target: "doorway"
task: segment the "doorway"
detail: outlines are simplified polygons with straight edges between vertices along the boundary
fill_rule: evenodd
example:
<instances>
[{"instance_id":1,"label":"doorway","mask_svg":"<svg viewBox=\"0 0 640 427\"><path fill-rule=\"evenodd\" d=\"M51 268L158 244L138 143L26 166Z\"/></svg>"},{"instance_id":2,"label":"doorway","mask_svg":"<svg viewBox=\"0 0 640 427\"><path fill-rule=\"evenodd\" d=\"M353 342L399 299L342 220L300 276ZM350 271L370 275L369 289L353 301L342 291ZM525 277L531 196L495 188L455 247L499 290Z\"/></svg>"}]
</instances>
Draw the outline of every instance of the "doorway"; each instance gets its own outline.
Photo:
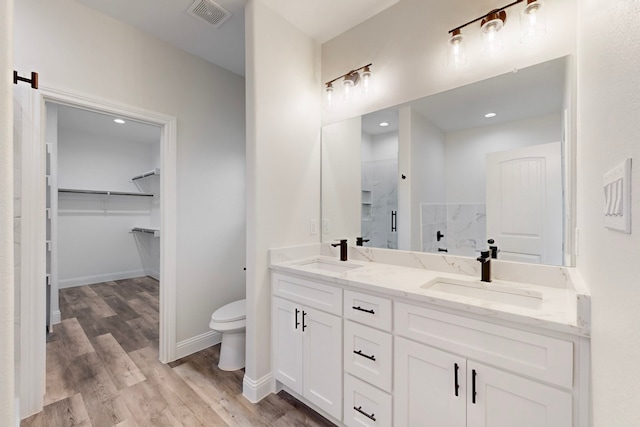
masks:
<instances>
[{"instance_id":1,"label":"doorway","mask_svg":"<svg viewBox=\"0 0 640 427\"><path fill-rule=\"evenodd\" d=\"M40 90L28 92L17 90L14 95L21 108L23 115L31 125L22 135L22 194L21 277L20 296L21 300L20 351L22 363L20 369L20 413L21 419L42 409L45 383L45 336L41 333L47 324L46 299L48 285L47 266L48 241L51 236L47 227L47 195L47 106L54 104L119 117L123 119L158 127L160 136L159 163L162 172L159 179L160 198L158 212L158 223L162 236L159 246L159 277L161 282L159 298L159 360L165 364L175 359L176 349L175 329L176 325L176 230L176 118L158 113L106 100L49 88L41 88ZM141 228L151 229L151 224L141 224Z\"/></svg>"}]
</instances>

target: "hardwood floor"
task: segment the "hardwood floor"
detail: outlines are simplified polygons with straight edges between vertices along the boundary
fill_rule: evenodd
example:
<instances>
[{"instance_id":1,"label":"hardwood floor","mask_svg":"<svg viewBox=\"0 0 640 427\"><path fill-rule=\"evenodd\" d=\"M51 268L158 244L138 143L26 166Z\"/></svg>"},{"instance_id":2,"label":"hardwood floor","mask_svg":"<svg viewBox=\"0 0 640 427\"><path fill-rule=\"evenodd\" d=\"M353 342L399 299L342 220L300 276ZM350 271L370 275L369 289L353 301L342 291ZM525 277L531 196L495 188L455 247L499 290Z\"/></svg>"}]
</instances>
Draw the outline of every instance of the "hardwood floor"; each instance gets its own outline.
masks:
<instances>
[{"instance_id":1,"label":"hardwood floor","mask_svg":"<svg viewBox=\"0 0 640 427\"><path fill-rule=\"evenodd\" d=\"M286 393L269 396L257 404L252 404L242 396L243 371L227 372L218 369L219 344L164 366L158 359L158 281L146 277L60 289L60 304L63 320L47 338L47 363L45 405L43 411L22 421L21 427L109 427L146 427L173 426L196 427L219 426L335 426Z\"/></svg>"}]
</instances>

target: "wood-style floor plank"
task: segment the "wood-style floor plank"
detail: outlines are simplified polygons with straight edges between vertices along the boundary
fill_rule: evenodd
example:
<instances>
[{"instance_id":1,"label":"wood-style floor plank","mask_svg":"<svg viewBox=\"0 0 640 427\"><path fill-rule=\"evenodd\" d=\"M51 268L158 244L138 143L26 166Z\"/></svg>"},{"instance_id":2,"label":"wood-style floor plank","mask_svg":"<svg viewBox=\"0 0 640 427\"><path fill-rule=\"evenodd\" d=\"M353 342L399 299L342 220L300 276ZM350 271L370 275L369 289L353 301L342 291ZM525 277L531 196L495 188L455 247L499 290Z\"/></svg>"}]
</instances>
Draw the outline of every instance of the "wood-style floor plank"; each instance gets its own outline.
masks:
<instances>
[{"instance_id":1,"label":"wood-style floor plank","mask_svg":"<svg viewBox=\"0 0 640 427\"><path fill-rule=\"evenodd\" d=\"M60 304L63 322L54 326L54 332L47 337L47 378L44 411L22 421L21 427L156 427L160 426L183 427L253 427L257 426L300 427L332 427L331 423L284 392L269 396L255 405L242 396L243 371L227 372L217 368L220 345L214 346L166 365L158 361L159 282L149 277L122 280L60 290Z\"/></svg>"},{"instance_id":2,"label":"wood-style floor plank","mask_svg":"<svg viewBox=\"0 0 640 427\"><path fill-rule=\"evenodd\" d=\"M131 386L147 379L142 373L138 367L110 333L96 337L93 341L95 349L110 375L113 382L118 390Z\"/></svg>"},{"instance_id":3,"label":"wood-style floor plank","mask_svg":"<svg viewBox=\"0 0 640 427\"><path fill-rule=\"evenodd\" d=\"M47 344L46 365L47 366L45 383L46 387L44 403L46 405L68 398L75 393L73 386L69 384L69 380L65 373L69 365L69 359L65 350L63 340L58 340L52 341Z\"/></svg>"},{"instance_id":4,"label":"wood-style floor plank","mask_svg":"<svg viewBox=\"0 0 640 427\"><path fill-rule=\"evenodd\" d=\"M71 360L81 355L94 351L92 346L77 318L73 318L71 319L66 319L62 321L59 327L61 336L64 343L64 349L69 360Z\"/></svg>"},{"instance_id":5,"label":"wood-style floor plank","mask_svg":"<svg viewBox=\"0 0 640 427\"><path fill-rule=\"evenodd\" d=\"M49 405L45 406L44 411L45 426L91 427L92 426L83 398L81 394L76 394L71 397L61 400Z\"/></svg>"}]
</instances>

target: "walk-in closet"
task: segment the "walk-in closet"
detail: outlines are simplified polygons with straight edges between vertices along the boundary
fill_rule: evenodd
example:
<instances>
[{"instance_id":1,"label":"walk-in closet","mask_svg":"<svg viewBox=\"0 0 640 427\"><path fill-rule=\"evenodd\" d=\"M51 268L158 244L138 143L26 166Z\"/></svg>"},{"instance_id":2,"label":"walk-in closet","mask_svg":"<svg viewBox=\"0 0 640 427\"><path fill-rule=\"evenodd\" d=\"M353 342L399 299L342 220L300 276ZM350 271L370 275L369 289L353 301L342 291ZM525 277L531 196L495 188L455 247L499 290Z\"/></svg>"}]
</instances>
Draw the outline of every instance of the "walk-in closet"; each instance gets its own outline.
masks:
<instances>
[{"instance_id":1,"label":"walk-in closet","mask_svg":"<svg viewBox=\"0 0 640 427\"><path fill-rule=\"evenodd\" d=\"M59 289L147 276L160 280L160 151L161 129L156 126L64 105L47 103L46 136L47 160L47 259L48 305L47 320L49 326L60 322Z\"/></svg>"}]
</instances>

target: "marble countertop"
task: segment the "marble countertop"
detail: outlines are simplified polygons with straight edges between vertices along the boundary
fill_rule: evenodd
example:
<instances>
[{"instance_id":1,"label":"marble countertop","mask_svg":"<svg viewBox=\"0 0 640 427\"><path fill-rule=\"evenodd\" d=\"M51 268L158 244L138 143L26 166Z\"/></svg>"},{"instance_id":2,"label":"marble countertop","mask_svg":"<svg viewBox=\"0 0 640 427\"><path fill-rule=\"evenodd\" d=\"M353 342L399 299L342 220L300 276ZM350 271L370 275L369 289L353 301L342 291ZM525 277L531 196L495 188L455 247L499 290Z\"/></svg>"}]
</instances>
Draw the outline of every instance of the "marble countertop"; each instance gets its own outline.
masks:
<instances>
[{"instance_id":1,"label":"marble countertop","mask_svg":"<svg viewBox=\"0 0 640 427\"><path fill-rule=\"evenodd\" d=\"M479 276L458 273L460 269L453 269L454 272L432 270L421 265L419 268L376 262L366 259L350 259L342 264L337 257L305 250L296 252L298 257L286 252L272 252L270 266L273 271L292 274L341 286L347 289L366 290L397 297L407 298L418 303L424 303L497 319L525 324L574 335L590 336L590 296L574 269L563 267L555 268L565 270L560 276L562 280L558 282L549 281L549 286L540 284L494 278L491 283L480 282ZM355 267L347 271L340 272L314 267L313 262L318 261L332 265ZM453 293L436 285L432 286L436 282L453 284ZM455 257L448 257L448 263L456 263ZM363 248L352 248L357 252ZM511 264L510 269L518 268ZM525 265L524 270L531 267ZM461 263L467 262L462 258Z\"/></svg>"}]
</instances>

